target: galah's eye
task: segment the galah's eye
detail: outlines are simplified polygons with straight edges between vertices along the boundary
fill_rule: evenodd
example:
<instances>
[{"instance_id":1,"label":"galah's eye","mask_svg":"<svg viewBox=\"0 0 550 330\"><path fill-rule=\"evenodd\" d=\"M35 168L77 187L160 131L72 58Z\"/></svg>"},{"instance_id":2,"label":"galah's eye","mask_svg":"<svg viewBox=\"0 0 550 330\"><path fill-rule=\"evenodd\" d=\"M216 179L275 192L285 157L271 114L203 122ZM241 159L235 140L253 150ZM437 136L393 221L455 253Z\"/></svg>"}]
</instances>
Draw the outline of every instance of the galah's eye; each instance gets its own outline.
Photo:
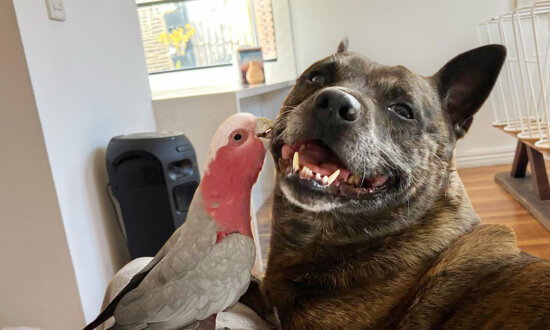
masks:
<instances>
[{"instance_id":1,"label":"galah's eye","mask_svg":"<svg viewBox=\"0 0 550 330\"><path fill-rule=\"evenodd\" d=\"M246 130L241 129L237 129L230 134L229 141L230 139L229 143L232 145L239 145L243 144L246 140L248 136Z\"/></svg>"}]
</instances>

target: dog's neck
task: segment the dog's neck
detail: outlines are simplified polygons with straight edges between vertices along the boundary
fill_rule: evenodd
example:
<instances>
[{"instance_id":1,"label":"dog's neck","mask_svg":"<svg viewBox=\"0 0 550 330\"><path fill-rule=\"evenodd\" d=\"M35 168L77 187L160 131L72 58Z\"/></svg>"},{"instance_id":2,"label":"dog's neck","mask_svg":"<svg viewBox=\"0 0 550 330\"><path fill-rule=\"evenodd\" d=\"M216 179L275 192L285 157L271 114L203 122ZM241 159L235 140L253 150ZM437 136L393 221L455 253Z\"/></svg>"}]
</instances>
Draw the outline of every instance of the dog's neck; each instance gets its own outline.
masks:
<instances>
[{"instance_id":1,"label":"dog's neck","mask_svg":"<svg viewBox=\"0 0 550 330\"><path fill-rule=\"evenodd\" d=\"M311 213L291 204L280 191L276 190L274 201L271 248L268 271L274 269L287 280L313 286L344 287L361 278L378 281L393 278L396 273L404 270L411 271L424 269L453 241L471 229L479 220L473 209L458 175L454 171L449 174L449 180L442 191L417 219L407 221L385 217L365 219L365 216L330 213ZM392 214L396 216L405 214L408 210L395 210ZM346 269L346 267L356 268L361 263L360 269Z\"/></svg>"}]
</instances>

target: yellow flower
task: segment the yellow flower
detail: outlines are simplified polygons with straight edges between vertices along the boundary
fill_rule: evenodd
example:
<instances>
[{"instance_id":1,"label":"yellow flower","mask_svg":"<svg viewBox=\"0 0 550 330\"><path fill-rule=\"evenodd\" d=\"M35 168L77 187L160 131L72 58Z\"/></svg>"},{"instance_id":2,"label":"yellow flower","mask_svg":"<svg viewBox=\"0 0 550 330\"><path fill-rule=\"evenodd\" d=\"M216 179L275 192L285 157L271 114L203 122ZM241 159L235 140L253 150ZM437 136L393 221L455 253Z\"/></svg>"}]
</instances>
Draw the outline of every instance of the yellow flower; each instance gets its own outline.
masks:
<instances>
[{"instance_id":1,"label":"yellow flower","mask_svg":"<svg viewBox=\"0 0 550 330\"><path fill-rule=\"evenodd\" d=\"M169 42L168 37L166 33L162 33L161 34L160 33L158 37L158 41L159 43L163 43L167 45L169 44Z\"/></svg>"}]
</instances>

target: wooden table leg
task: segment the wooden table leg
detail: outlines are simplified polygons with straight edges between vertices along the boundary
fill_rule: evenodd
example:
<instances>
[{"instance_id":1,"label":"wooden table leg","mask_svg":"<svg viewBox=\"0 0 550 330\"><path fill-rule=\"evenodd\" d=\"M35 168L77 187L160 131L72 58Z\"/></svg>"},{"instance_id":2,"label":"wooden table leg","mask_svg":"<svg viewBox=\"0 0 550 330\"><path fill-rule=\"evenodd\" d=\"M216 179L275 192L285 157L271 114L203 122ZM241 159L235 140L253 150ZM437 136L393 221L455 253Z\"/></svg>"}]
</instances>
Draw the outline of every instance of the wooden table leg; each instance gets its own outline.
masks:
<instances>
[{"instance_id":1,"label":"wooden table leg","mask_svg":"<svg viewBox=\"0 0 550 330\"><path fill-rule=\"evenodd\" d=\"M519 141L517 143L514 160L512 165L511 176L517 178L525 177L528 162L527 147L523 142Z\"/></svg>"},{"instance_id":2,"label":"wooden table leg","mask_svg":"<svg viewBox=\"0 0 550 330\"><path fill-rule=\"evenodd\" d=\"M540 152L528 146L525 146L531 171L531 177L532 187L539 196L540 200L545 200L550 199L550 185L549 183L543 156Z\"/></svg>"}]
</instances>

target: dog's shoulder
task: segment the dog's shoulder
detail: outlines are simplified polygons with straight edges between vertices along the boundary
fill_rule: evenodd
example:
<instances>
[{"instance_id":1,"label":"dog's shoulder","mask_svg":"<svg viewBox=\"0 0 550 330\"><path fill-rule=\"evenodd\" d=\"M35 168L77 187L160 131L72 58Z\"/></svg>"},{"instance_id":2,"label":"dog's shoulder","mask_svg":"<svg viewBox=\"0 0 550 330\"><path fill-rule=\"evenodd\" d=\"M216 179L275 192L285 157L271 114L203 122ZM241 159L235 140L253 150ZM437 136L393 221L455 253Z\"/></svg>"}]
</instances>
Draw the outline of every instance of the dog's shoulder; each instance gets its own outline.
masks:
<instances>
[{"instance_id":1,"label":"dog's shoulder","mask_svg":"<svg viewBox=\"0 0 550 330\"><path fill-rule=\"evenodd\" d=\"M503 258L507 258L520 252L517 246L517 242L515 233L509 226L490 224L488 225L478 225L473 227L473 229L455 241L440 256L438 261L430 272L436 272L440 269L472 269L479 264L490 265L498 267L498 262L493 262Z\"/></svg>"},{"instance_id":2,"label":"dog's shoulder","mask_svg":"<svg viewBox=\"0 0 550 330\"><path fill-rule=\"evenodd\" d=\"M501 225L479 225L457 240L442 253L421 279L411 304L405 316L400 324L402 328L411 328L438 327L463 329L481 327L485 325L491 328L521 328L543 326L550 327L550 261L537 258L526 253L517 247L515 234L511 228Z\"/></svg>"}]
</instances>

